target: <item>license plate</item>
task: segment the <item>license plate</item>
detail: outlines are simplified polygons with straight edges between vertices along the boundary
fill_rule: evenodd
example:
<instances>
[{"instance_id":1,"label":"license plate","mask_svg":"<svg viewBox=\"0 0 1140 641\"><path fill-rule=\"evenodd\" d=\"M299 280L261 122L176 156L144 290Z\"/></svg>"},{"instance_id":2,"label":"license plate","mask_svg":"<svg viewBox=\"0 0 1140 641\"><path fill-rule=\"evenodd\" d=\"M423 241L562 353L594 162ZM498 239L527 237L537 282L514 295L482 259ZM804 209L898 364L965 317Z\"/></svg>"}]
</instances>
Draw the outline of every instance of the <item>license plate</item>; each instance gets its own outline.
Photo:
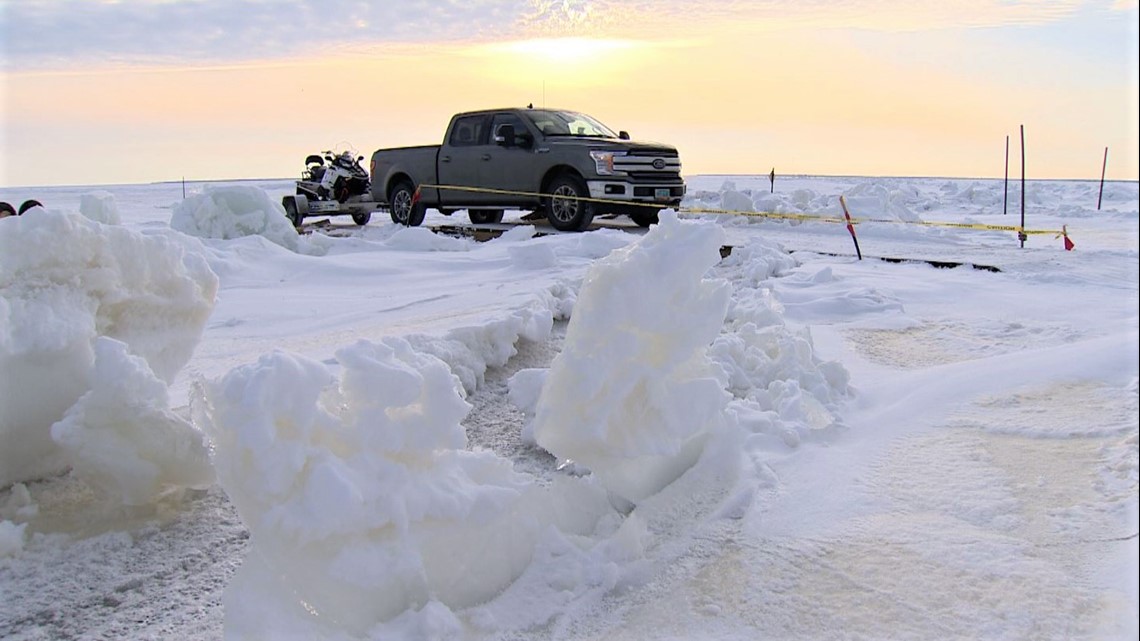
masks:
<instances>
[{"instance_id":1,"label":"license plate","mask_svg":"<svg viewBox=\"0 0 1140 641\"><path fill-rule=\"evenodd\" d=\"M655 191L655 200L666 200L670 199L671 195L671 189L667 188L656 188Z\"/></svg>"}]
</instances>

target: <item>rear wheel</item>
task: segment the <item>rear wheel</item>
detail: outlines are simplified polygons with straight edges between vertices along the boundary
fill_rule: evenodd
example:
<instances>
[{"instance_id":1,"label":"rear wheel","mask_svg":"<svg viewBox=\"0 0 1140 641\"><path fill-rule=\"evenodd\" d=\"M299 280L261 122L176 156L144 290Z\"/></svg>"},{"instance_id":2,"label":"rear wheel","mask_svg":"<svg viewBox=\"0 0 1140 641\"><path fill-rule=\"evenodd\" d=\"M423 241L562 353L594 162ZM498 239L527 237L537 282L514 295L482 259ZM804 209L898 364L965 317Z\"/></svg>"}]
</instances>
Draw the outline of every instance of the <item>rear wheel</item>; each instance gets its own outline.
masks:
<instances>
[{"instance_id":1,"label":"rear wheel","mask_svg":"<svg viewBox=\"0 0 1140 641\"><path fill-rule=\"evenodd\" d=\"M23 202L20 206L18 210L17 215L21 215L34 207L42 207L42 205L38 200L30 199Z\"/></svg>"},{"instance_id":2,"label":"rear wheel","mask_svg":"<svg viewBox=\"0 0 1140 641\"><path fill-rule=\"evenodd\" d=\"M410 182L404 181L397 184L393 189L390 195L390 212L391 218L394 223L412 227L421 225L427 212L422 203L415 202L415 190Z\"/></svg>"},{"instance_id":3,"label":"rear wheel","mask_svg":"<svg viewBox=\"0 0 1140 641\"><path fill-rule=\"evenodd\" d=\"M644 210L632 212L629 215L632 220L638 225L642 227L647 227L659 223L659 210L646 208Z\"/></svg>"},{"instance_id":4,"label":"rear wheel","mask_svg":"<svg viewBox=\"0 0 1140 641\"><path fill-rule=\"evenodd\" d=\"M0 218L4 217L17 215L16 209L9 203L0 201Z\"/></svg>"},{"instance_id":5,"label":"rear wheel","mask_svg":"<svg viewBox=\"0 0 1140 641\"><path fill-rule=\"evenodd\" d=\"M504 210L468 210L468 215L472 224L492 224L502 222L504 214Z\"/></svg>"},{"instance_id":6,"label":"rear wheel","mask_svg":"<svg viewBox=\"0 0 1140 641\"><path fill-rule=\"evenodd\" d=\"M282 203L287 218L295 227L300 228L303 223L303 215L299 212L294 199L290 197L285 197Z\"/></svg>"},{"instance_id":7,"label":"rear wheel","mask_svg":"<svg viewBox=\"0 0 1140 641\"><path fill-rule=\"evenodd\" d=\"M371 212L367 212L365 213L356 213L352 214L352 219L354 223L360 226L367 225L371 218Z\"/></svg>"},{"instance_id":8,"label":"rear wheel","mask_svg":"<svg viewBox=\"0 0 1140 641\"><path fill-rule=\"evenodd\" d=\"M562 174L554 179L548 186L547 193L551 195L545 200L546 215L551 225L561 231L580 231L586 229L592 221L595 214L595 206L586 200L589 195L587 188L580 178L571 174Z\"/></svg>"}]
</instances>

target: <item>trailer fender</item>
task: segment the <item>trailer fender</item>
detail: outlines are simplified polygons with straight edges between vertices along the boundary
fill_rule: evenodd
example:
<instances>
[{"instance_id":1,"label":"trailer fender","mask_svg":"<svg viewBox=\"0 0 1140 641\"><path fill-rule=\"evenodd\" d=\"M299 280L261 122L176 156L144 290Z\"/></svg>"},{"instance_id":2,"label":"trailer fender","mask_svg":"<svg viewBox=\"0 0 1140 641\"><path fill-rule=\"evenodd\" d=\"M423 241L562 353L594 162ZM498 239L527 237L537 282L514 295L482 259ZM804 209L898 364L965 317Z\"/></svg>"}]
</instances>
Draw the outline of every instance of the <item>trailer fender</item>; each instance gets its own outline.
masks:
<instances>
[{"instance_id":1,"label":"trailer fender","mask_svg":"<svg viewBox=\"0 0 1140 641\"><path fill-rule=\"evenodd\" d=\"M282 198L282 205L285 215L295 227L300 228L306 215L309 213L308 200L304 195L288 195Z\"/></svg>"},{"instance_id":2,"label":"trailer fender","mask_svg":"<svg viewBox=\"0 0 1140 641\"><path fill-rule=\"evenodd\" d=\"M302 216L309 214L309 201L307 196L302 194L291 196L294 199L297 210Z\"/></svg>"}]
</instances>

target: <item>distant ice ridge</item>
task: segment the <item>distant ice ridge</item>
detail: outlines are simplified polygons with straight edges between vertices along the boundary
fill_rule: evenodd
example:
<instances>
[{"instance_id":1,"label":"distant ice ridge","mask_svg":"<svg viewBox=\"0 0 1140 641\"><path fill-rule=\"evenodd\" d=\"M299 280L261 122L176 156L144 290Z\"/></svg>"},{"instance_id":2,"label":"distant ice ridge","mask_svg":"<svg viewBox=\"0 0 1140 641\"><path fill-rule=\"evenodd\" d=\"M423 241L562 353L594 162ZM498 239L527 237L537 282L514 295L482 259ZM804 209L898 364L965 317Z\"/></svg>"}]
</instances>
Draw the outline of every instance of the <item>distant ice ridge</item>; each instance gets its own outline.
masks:
<instances>
[{"instance_id":1,"label":"distant ice ridge","mask_svg":"<svg viewBox=\"0 0 1140 641\"><path fill-rule=\"evenodd\" d=\"M851 214L856 220L902 223L937 222L963 222L962 216L1015 212L1021 208L1022 194L1020 186L1013 180L1006 187L1001 180L948 179L940 182L932 179L927 186L910 179L873 178L853 178L842 193L846 200ZM686 196L683 207L714 219L724 225L745 225L763 222L796 225L821 217L839 220L844 216L836 193L817 192L811 189L781 189L777 180L775 190L738 186L736 181L726 180L717 189L693 188ZM1077 185L1047 181L1032 181L1025 188L1025 202L1033 219L1036 213L1063 213L1066 217L1077 218L1097 216L1135 215L1135 212L1116 211L1115 204L1135 199L1135 185L1111 183L1105 185L1103 195L1106 212L1097 211L1098 189L1095 181ZM912 227L908 225L897 228L903 233L941 235L947 231L934 226ZM755 212L754 216L717 216L699 213L703 209L750 213ZM759 214L777 214L768 217Z\"/></svg>"}]
</instances>

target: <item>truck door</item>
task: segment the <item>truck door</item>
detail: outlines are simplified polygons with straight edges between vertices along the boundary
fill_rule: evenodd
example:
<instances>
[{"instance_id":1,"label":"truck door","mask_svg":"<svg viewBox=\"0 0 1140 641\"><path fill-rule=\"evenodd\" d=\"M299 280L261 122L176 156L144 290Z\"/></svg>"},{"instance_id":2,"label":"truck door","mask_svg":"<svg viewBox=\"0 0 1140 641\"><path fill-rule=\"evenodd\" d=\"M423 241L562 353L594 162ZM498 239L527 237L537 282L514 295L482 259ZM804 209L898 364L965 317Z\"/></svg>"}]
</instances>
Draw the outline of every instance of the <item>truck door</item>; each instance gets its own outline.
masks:
<instances>
[{"instance_id":1,"label":"truck door","mask_svg":"<svg viewBox=\"0 0 1140 641\"><path fill-rule=\"evenodd\" d=\"M477 205L489 202L493 197L484 192L464 189L485 187L480 178L481 167L487 162L485 158L490 151L488 113L457 117L453 122L447 139L439 152L438 167L438 177L442 186L454 188L440 190L440 203L445 206L456 206Z\"/></svg>"},{"instance_id":2,"label":"truck door","mask_svg":"<svg viewBox=\"0 0 1140 641\"><path fill-rule=\"evenodd\" d=\"M527 193L539 191L542 167L535 160L534 141L536 136L520 116L514 113L505 112L494 114L491 119L490 129L492 145L487 152L488 157L481 164L481 182L489 188L502 191ZM519 205L535 200L535 197L512 194L497 194L498 204L512 204ZM503 125L512 125L516 137L509 141L502 140L501 132ZM524 142L528 135L531 145Z\"/></svg>"}]
</instances>

